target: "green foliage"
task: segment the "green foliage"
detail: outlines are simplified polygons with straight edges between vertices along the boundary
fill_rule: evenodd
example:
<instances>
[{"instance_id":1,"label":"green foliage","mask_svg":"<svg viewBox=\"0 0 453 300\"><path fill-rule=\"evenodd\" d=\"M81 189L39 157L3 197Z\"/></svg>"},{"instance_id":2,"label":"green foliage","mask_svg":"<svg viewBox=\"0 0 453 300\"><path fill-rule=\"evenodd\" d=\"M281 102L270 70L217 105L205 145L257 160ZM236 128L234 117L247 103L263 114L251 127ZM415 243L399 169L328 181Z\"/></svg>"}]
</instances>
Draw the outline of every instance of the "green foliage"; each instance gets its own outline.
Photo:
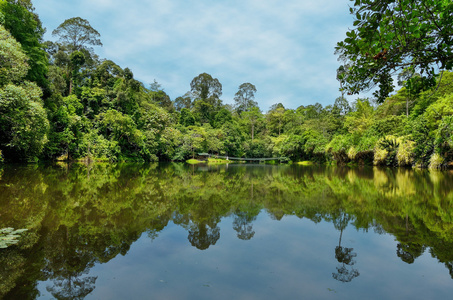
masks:
<instances>
[{"instance_id":1,"label":"green foliage","mask_svg":"<svg viewBox=\"0 0 453 300\"><path fill-rule=\"evenodd\" d=\"M185 160L200 151L223 155L257 157L285 156L295 161L306 160L324 162L333 158L338 163L371 163L376 157L376 162L386 165L415 165L427 167L434 153L440 154L444 160L444 166L453 160L450 133L451 129L449 116L453 114L453 73L448 72L450 43L439 44L444 52L429 52L441 36L445 37L446 31L431 26L434 18L405 0L399 8L394 0L372 5L366 1L355 1L352 10L357 19L354 28L348 32L346 40L338 44L337 50L345 64L337 72L343 92L353 93L380 84L377 99L357 99L350 105L344 96L336 98L332 105L323 106L318 103L287 110L281 103L273 104L267 113L263 114L255 101L256 86L249 83L241 84L235 96L235 106L222 103L222 83L208 73L199 74L190 82L190 91L173 101L155 80L149 88L135 79L132 70L120 67L112 61L98 58L90 46L101 45L99 33L85 20L79 17L68 19L53 31L59 42L45 42L48 60L29 54L41 51L42 26L29 0L19 1L1 1L0 12L10 11L11 15L3 15L11 33L0 27L0 57L3 62L0 72L0 84L2 91L0 98L0 148L6 161L46 159L85 159L154 161L159 160ZM48 83L43 97L35 86L23 81L30 75L28 63L45 65ZM452 9L451 4L415 1L435 13ZM391 88L395 68L401 88L396 94L382 101ZM438 77L429 67L434 61L444 65ZM398 141L398 145L383 144L389 135ZM423 24L416 28L413 13ZM423 27L418 40L414 39L414 34ZM420 51L414 54L412 46L421 46ZM416 9L412 14L399 9ZM439 20L447 21L444 13ZM26 37L34 41L32 47Z\"/></svg>"},{"instance_id":2,"label":"green foliage","mask_svg":"<svg viewBox=\"0 0 453 300\"><path fill-rule=\"evenodd\" d=\"M255 93L257 92L256 88L253 84L249 83L244 83L239 86L238 91L235 95L234 99L235 103L235 108L236 112L240 115L243 112L248 111L252 108L258 106L258 103L254 101L255 97Z\"/></svg>"},{"instance_id":3,"label":"green foliage","mask_svg":"<svg viewBox=\"0 0 453 300\"><path fill-rule=\"evenodd\" d=\"M412 166L414 162L414 154L415 142L410 140L404 139L403 139L399 145L399 147L397 153L397 157L398 165L401 166Z\"/></svg>"},{"instance_id":4,"label":"green foliage","mask_svg":"<svg viewBox=\"0 0 453 300\"><path fill-rule=\"evenodd\" d=\"M218 113L215 115L213 127L218 128L219 128L224 124L228 122L232 122L233 118L231 112L225 108L221 108Z\"/></svg>"},{"instance_id":5,"label":"green foliage","mask_svg":"<svg viewBox=\"0 0 453 300\"><path fill-rule=\"evenodd\" d=\"M394 167L398 165L397 156L398 147L401 145L399 139L394 136L388 135L378 140L375 148L374 163L376 165L383 165L387 166Z\"/></svg>"},{"instance_id":6,"label":"green foliage","mask_svg":"<svg viewBox=\"0 0 453 300\"><path fill-rule=\"evenodd\" d=\"M430 158L429 163L429 169L439 169L443 168L445 161L443 157L438 153L434 153Z\"/></svg>"},{"instance_id":7,"label":"green foliage","mask_svg":"<svg viewBox=\"0 0 453 300\"><path fill-rule=\"evenodd\" d=\"M86 20L79 17L75 17L66 20L55 29L51 34L59 37L59 41L71 47L72 51L80 50L88 45L99 46L103 46L99 38L100 36L99 32L91 27L90 23Z\"/></svg>"},{"instance_id":8,"label":"green foliage","mask_svg":"<svg viewBox=\"0 0 453 300\"><path fill-rule=\"evenodd\" d=\"M191 111L186 108L182 108L181 111L179 118L179 123L184 126L190 126L195 125L195 118L191 112Z\"/></svg>"},{"instance_id":9,"label":"green foliage","mask_svg":"<svg viewBox=\"0 0 453 300\"><path fill-rule=\"evenodd\" d=\"M373 121L374 108L373 107L368 99L357 99L353 106L353 111L346 116L344 125L350 133L356 133L360 134L366 131Z\"/></svg>"},{"instance_id":10,"label":"green foliage","mask_svg":"<svg viewBox=\"0 0 453 300\"><path fill-rule=\"evenodd\" d=\"M427 167L429 163L429 160L434 151L434 137L432 132L429 127L429 123L423 115L408 124L410 127L409 131L411 134L411 140L415 141L414 156L416 164L423 167Z\"/></svg>"},{"instance_id":11,"label":"green foliage","mask_svg":"<svg viewBox=\"0 0 453 300\"><path fill-rule=\"evenodd\" d=\"M453 2L447 1L406 0L398 1L394 0L375 2L363 0L353 0L355 5L349 9L355 18L352 29L347 32L345 40L337 43L336 51L345 64L339 68L339 79L343 88L351 94L370 89L376 85L380 85L376 95L381 104L393 89L391 74L402 71L409 65L413 71L423 75L417 83L426 86L432 86L433 79L436 75L435 66L439 66L441 70L451 70L453 66L453 42L451 38Z\"/></svg>"},{"instance_id":12,"label":"green foliage","mask_svg":"<svg viewBox=\"0 0 453 300\"><path fill-rule=\"evenodd\" d=\"M268 128L272 136L279 136L282 132L283 134L283 129L286 121L284 118L285 111L285 107L280 103L273 105L267 114L267 118Z\"/></svg>"},{"instance_id":13,"label":"green foliage","mask_svg":"<svg viewBox=\"0 0 453 300\"><path fill-rule=\"evenodd\" d=\"M0 13L3 13L4 19L3 25L20 44L23 50L29 59L28 60L29 69L25 78L26 79L36 83L47 93L48 83L47 79L48 65L48 60L46 54L42 46L42 39L45 31L37 14L33 12L34 9L30 1L0 1Z\"/></svg>"},{"instance_id":14,"label":"green foliage","mask_svg":"<svg viewBox=\"0 0 453 300\"><path fill-rule=\"evenodd\" d=\"M26 62L28 59L24 52L22 51L21 46L9 33L4 27L0 25L0 59L1 63L0 74L0 87L2 87L8 83L12 82L16 82L25 77L29 68L28 64Z\"/></svg>"},{"instance_id":15,"label":"green foliage","mask_svg":"<svg viewBox=\"0 0 453 300\"><path fill-rule=\"evenodd\" d=\"M34 161L40 154L47 140L47 132L49 125L46 113L44 109L40 98L41 94L41 90L34 84L27 82L20 86L9 84L0 89L0 147L7 161Z\"/></svg>"},{"instance_id":16,"label":"green foliage","mask_svg":"<svg viewBox=\"0 0 453 300\"><path fill-rule=\"evenodd\" d=\"M427 122L427 126L432 130L433 130L439 126L441 119L445 116L449 116L453 115L453 94L448 95L439 99L428 107L425 112L424 116Z\"/></svg>"}]
</instances>

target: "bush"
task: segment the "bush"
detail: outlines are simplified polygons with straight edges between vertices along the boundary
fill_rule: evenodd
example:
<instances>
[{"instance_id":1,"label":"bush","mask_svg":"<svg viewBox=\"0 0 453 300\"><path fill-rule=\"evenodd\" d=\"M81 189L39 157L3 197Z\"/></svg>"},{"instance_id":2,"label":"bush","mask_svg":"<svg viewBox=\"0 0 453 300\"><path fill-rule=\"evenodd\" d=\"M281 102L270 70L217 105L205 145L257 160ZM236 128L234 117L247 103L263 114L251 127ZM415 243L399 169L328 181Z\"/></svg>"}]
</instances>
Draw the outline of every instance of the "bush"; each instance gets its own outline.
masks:
<instances>
[{"instance_id":1,"label":"bush","mask_svg":"<svg viewBox=\"0 0 453 300\"><path fill-rule=\"evenodd\" d=\"M434 153L431 157L429 163L429 169L440 169L444 167L445 160L444 159L439 153Z\"/></svg>"},{"instance_id":2,"label":"bush","mask_svg":"<svg viewBox=\"0 0 453 300\"><path fill-rule=\"evenodd\" d=\"M396 166L397 164L396 154L400 143L400 139L394 136L390 135L383 138L379 139L375 146L374 157L374 164L377 165Z\"/></svg>"},{"instance_id":3,"label":"bush","mask_svg":"<svg viewBox=\"0 0 453 300\"><path fill-rule=\"evenodd\" d=\"M398 165L401 166L412 166L414 163L414 156L415 142L410 140L404 140L402 137L402 140L399 145L397 152L397 157Z\"/></svg>"}]
</instances>

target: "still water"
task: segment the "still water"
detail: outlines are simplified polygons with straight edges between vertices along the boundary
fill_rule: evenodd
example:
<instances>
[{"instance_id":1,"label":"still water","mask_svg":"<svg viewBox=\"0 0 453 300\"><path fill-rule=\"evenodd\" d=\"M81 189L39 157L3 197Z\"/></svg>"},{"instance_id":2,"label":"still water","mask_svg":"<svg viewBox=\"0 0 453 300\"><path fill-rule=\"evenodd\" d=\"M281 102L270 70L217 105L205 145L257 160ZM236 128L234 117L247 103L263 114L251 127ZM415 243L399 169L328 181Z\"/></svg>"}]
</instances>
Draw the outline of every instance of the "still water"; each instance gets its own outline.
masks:
<instances>
[{"instance_id":1,"label":"still water","mask_svg":"<svg viewBox=\"0 0 453 300\"><path fill-rule=\"evenodd\" d=\"M450 299L453 292L453 173L398 169L252 165L192 166L181 164L126 165L96 164L88 166L75 164L51 166L3 166L0 170L0 227L27 228L16 245L0 250L0 296L4 299Z\"/></svg>"}]
</instances>

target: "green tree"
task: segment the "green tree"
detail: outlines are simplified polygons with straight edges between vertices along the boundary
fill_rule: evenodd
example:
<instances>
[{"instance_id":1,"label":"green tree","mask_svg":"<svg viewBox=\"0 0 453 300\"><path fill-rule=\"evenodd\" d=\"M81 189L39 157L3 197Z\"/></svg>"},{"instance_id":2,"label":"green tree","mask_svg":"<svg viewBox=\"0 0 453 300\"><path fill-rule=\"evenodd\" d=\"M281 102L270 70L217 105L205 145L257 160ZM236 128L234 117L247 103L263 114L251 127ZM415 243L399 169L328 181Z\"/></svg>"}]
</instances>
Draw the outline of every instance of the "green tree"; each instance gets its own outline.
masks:
<instances>
[{"instance_id":1,"label":"green tree","mask_svg":"<svg viewBox=\"0 0 453 300\"><path fill-rule=\"evenodd\" d=\"M188 126L195 125L195 119L192 113L189 109L185 108L182 108L179 119L179 123L184 126Z\"/></svg>"},{"instance_id":2,"label":"green tree","mask_svg":"<svg viewBox=\"0 0 453 300\"><path fill-rule=\"evenodd\" d=\"M20 46L8 33L4 27L0 25L0 58L3 63L0 73L0 150L5 158L12 161L16 160L23 161L34 160L40 154L47 139L46 133L49 125L46 113L43 107L41 98L42 94L41 90L33 83L26 81L19 85L14 85L27 73L28 67L26 63L27 59Z\"/></svg>"},{"instance_id":3,"label":"green tree","mask_svg":"<svg viewBox=\"0 0 453 300\"><path fill-rule=\"evenodd\" d=\"M52 35L59 37L59 41L65 45L69 46L72 51L80 50L87 47L87 45L98 46L102 46L100 39L100 35L98 31L93 28L88 21L79 17L74 17L66 20L55 29L52 33Z\"/></svg>"},{"instance_id":4,"label":"green tree","mask_svg":"<svg viewBox=\"0 0 453 300\"><path fill-rule=\"evenodd\" d=\"M235 103L235 110L240 116L242 112L250 110L252 108L257 106L259 104L254 100L255 96L256 91L257 92L256 88L253 84L249 83L244 83L240 85L238 90L235 95L234 99Z\"/></svg>"},{"instance_id":5,"label":"green tree","mask_svg":"<svg viewBox=\"0 0 453 300\"><path fill-rule=\"evenodd\" d=\"M224 124L232 121L233 117L230 111L225 108L221 108L217 114L215 115L213 125L214 128L219 128Z\"/></svg>"},{"instance_id":6,"label":"green tree","mask_svg":"<svg viewBox=\"0 0 453 300\"><path fill-rule=\"evenodd\" d=\"M218 79L214 78L210 75L206 73L202 73L193 79L190 85L191 87L191 92L194 99L193 105L194 111L198 117L201 123L212 123L216 113L220 109L221 105L220 97L222 94L222 86Z\"/></svg>"},{"instance_id":7,"label":"green tree","mask_svg":"<svg viewBox=\"0 0 453 300\"><path fill-rule=\"evenodd\" d=\"M190 85L192 94L193 94L195 99L201 99L205 100L207 99L218 100L222 94L222 86L218 79L214 78L210 75L206 73L202 73L193 79Z\"/></svg>"},{"instance_id":8,"label":"green tree","mask_svg":"<svg viewBox=\"0 0 453 300\"><path fill-rule=\"evenodd\" d=\"M379 102L383 101L393 89L392 75L409 68L427 78L426 84L432 84L438 70L451 70L453 66L453 2L446 0L388 0L384 1L352 0L355 4L349 10L354 16L353 28L346 33L347 37L336 45L336 52L344 62L339 78L342 86L351 94L372 88L379 84L379 89L375 94Z\"/></svg>"},{"instance_id":9,"label":"green tree","mask_svg":"<svg viewBox=\"0 0 453 300\"><path fill-rule=\"evenodd\" d=\"M268 127L270 131L271 134L278 134L279 137L282 132L282 130L285 124L285 121L283 117L285 112L285 107L280 103L272 105L267 115Z\"/></svg>"},{"instance_id":10,"label":"green tree","mask_svg":"<svg viewBox=\"0 0 453 300\"><path fill-rule=\"evenodd\" d=\"M181 96L176 98L174 102L174 106L177 111L181 111L183 108L190 109L192 108L192 100L189 94L185 94L187 95Z\"/></svg>"},{"instance_id":11,"label":"green tree","mask_svg":"<svg viewBox=\"0 0 453 300\"><path fill-rule=\"evenodd\" d=\"M22 51L21 46L9 33L3 26L0 26L0 59L1 63L0 74L0 87L2 87L9 83L16 83L26 75L29 67L27 63L26 63L28 59L25 53Z\"/></svg>"},{"instance_id":12,"label":"green tree","mask_svg":"<svg viewBox=\"0 0 453 300\"><path fill-rule=\"evenodd\" d=\"M25 79L35 82L47 92L48 83L47 79L48 65L48 61L46 53L43 48L42 41L45 31L39 18L38 15L33 12L34 10L32 3L28 0L23 0L19 1L15 0L5 0L0 2L0 13L2 13L4 18L4 23L2 24L21 45L22 49L29 58L28 63L30 67L27 72Z\"/></svg>"},{"instance_id":13,"label":"green tree","mask_svg":"<svg viewBox=\"0 0 453 300\"><path fill-rule=\"evenodd\" d=\"M253 142L255 135L255 131L258 123L262 122L263 120L263 116L259 108L257 107L253 107L249 110L245 111L241 115L246 124L250 129L251 139Z\"/></svg>"},{"instance_id":14,"label":"green tree","mask_svg":"<svg viewBox=\"0 0 453 300\"><path fill-rule=\"evenodd\" d=\"M46 113L42 105L41 94L41 90L34 84L29 82L19 86L9 84L0 89L0 149L6 160L15 161L28 161L35 160L40 154L47 140L47 132L49 125Z\"/></svg>"},{"instance_id":15,"label":"green tree","mask_svg":"<svg viewBox=\"0 0 453 300\"><path fill-rule=\"evenodd\" d=\"M372 124L373 118L374 109L369 100L367 99L357 99L354 104L353 111L347 115L344 124L350 133L362 133Z\"/></svg>"}]
</instances>

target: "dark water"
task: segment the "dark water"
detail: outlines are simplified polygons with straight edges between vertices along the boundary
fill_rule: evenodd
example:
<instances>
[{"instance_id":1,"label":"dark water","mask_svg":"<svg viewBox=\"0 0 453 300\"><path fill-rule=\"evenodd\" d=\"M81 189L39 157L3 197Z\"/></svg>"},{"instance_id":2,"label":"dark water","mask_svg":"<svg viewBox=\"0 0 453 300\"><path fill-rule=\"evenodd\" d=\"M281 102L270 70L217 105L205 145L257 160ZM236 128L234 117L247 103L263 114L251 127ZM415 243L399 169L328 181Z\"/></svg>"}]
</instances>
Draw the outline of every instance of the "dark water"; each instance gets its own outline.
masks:
<instances>
[{"instance_id":1,"label":"dark water","mask_svg":"<svg viewBox=\"0 0 453 300\"><path fill-rule=\"evenodd\" d=\"M190 166L182 164L128 165L97 164L89 166L80 165L44 167L28 166L4 166L0 171L0 227L28 228L17 245L0 250L0 297L8 299L450 299L453 291L453 173L369 168L359 169L320 167L254 165L206 166Z\"/></svg>"}]
</instances>

